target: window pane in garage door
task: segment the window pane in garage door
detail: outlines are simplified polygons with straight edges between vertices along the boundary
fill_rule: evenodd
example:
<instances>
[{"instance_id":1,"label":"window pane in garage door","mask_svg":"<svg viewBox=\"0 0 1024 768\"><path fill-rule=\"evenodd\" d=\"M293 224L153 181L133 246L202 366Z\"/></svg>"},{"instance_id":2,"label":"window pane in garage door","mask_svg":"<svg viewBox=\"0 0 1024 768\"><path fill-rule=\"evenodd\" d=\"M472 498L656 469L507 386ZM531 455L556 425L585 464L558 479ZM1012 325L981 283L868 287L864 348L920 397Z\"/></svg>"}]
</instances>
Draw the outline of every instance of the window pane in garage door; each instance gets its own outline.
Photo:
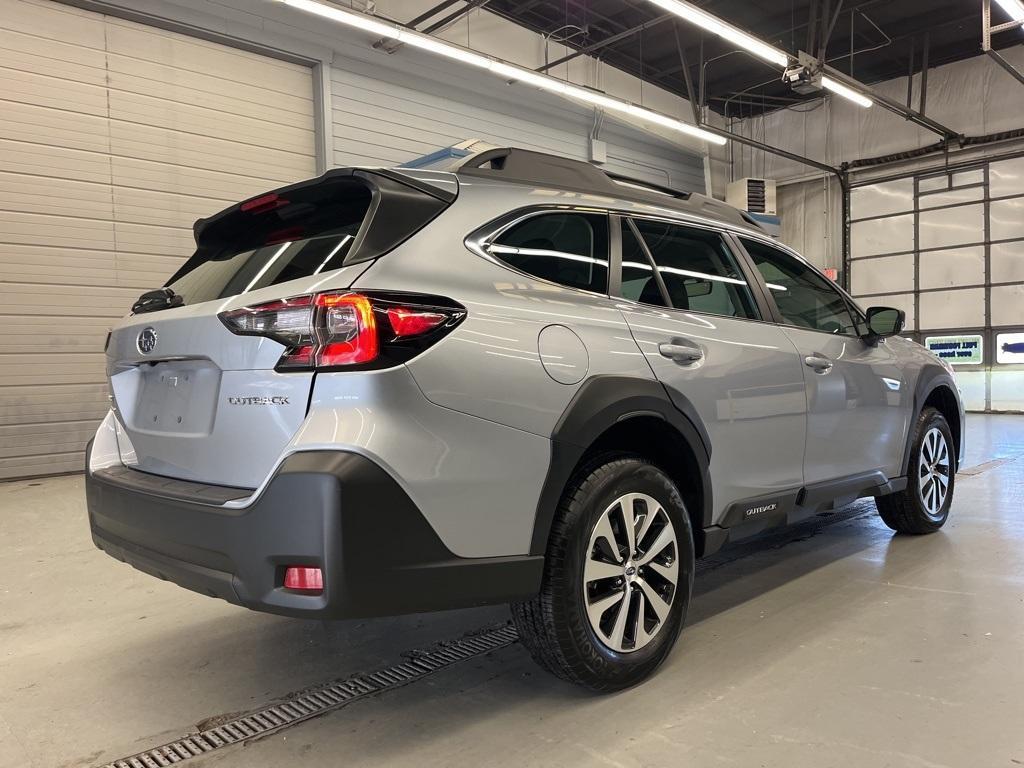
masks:
<instances>
[{"instance_id":1,"label":"window pane in garage door","mask_svg":"<svg viewBox=\"0 0 1024 768\"><path fill-rule=\"evenodd\" d=\"M9 332L0 341L0 479L81 469L83 448L107 406L102 349L105 332L141 292L162 284L194 249L191 222L260 191L315 174L312 74L308 67L42 0L0 0L0 313Z\"/></svg>"},{"instance_id":2,"label":"window pane in garage door","mask_svg":"<svg viewBox=\"0 0 1024 768\"><path fill-rule=\"evenodd\" d=\"M919 249L940 248L981 242L985 240L984 206L979 204L934 210L922 211L919 215Z\"/></svg>"},{"instance_id":3,"label":"window pane in garage door","mask_svg":"<svg viewBox=\"0 0 1024 768\"><path fill-rule=\"evenodd\" d=\"M1024 197L991 201L990 206L990 219L991 239L995 241L1020 238L1024 238Z\"/></svg>"},{"instance_id":4,"label":"window pane in garage door","mask_svg":"<svg viewBox=\"0 0 1024 768\"><path fill-rule=\"evenodd\" d=\"M969 285L982 285L985 280L985 249L983 245L964 248L925 252L920 255L920 289L948 288Z\"/></svg>"},{"instance_id":5,"label":"window pane in garage door","mask_svg":"<svg viewBox=\"0 0 1024 768\"><path fill-rule=\"evenodd\" d=\"M922 330L935 329L962 329L984 326L984 294L985 288L959 290L922 292L919 296L919 326Z\"/></svg>"},{"instance_id":6,"label":"window pane in garage door","mask_svg":"<svg viewBox=\"0 0 1024 768\"><path fill-rule=\"evenodd\" d=\"M1002 243L995 243L991 245L991 278L993 283L1019 282L1024 280L1024 240Z\"/></svg>"}]
</instances>

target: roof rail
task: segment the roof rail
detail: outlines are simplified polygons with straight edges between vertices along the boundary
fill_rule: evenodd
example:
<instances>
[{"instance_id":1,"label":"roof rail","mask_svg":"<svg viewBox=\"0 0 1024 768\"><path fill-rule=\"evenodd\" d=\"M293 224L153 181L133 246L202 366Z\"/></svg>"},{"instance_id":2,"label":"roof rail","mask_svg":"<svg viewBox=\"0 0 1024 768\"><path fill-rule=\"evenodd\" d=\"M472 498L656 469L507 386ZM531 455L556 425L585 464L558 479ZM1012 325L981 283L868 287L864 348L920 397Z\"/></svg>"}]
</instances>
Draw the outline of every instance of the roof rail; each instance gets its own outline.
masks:
<instances>
[{"instance_id":1,"label":"roof rail","mask_svg":"<svg viewBox=\"0 0 1024 768\"><path fill-rule=\"evenodd\" d=\"M605 171L589 162L519 148L507 147L486 150L469 156L453 169L456 174L487 178L498 178L504 181L535 185L547 185L591 193L602 193L614 198L634 200L721 220L743 227L762 231L762 227L742 212L726 203L701 194L682 191Z\"/></svg>"},{"instance_id":2,"label":"roof rail","mask_svg":"<svg viewBox=\"0 0 1024 768\"><path fill-rule=\"evenodd\" d=\"M603 190L621 193L621 185L686 200L692 193L605 171L589 162L518 148L496 148L472 155L458 166L457 172L473 175L489 175L498 172L504 180L531 183L541 183L572 188L582 188L594 191Z\"/></svg>"}]
</instances>

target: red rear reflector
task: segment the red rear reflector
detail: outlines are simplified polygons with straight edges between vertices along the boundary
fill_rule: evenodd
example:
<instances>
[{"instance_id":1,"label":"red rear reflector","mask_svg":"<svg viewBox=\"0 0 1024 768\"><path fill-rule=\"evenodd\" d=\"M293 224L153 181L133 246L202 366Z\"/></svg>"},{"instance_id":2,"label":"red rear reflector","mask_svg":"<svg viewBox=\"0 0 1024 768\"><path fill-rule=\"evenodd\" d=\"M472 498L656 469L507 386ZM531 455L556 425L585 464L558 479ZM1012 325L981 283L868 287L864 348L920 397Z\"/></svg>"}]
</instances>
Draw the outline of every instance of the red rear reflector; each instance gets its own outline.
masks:
<instances>
[{"instance_id":1,"label":"red rear reflector","mask_svg":"<svg viewBox=\"0 0 1024 768\"><path fill-rule=\"evenodd\" d=\"M322 592L323 588L323 576L321 568L297 566L286 567L284 579L284 587L288 589L314 592Z\"/></svg>"},{"instance_id":2,"label":"red rear reflector","mask_svg":"<svg viewBox=\"0 0 1024 768\"><path fill-rule=\"evenodd\" d=\"M388 318L396 337L406 337L419 335L427 332L439 326L450 318L444 313L400 307L387 309Z\"/></svg>"},{"instance_id":3,"label":"red rear reflector","mask_svg":"<svg viewBox=\"0 0 1024 768\"><path fill-rule=\"evenodd\" d=\"M288 204L288 200L281 198L275 193L270 193L247 201L240 205L240 210L244 212L255 213L260 213L278 208Z\"/></svg>"}]
</instances>

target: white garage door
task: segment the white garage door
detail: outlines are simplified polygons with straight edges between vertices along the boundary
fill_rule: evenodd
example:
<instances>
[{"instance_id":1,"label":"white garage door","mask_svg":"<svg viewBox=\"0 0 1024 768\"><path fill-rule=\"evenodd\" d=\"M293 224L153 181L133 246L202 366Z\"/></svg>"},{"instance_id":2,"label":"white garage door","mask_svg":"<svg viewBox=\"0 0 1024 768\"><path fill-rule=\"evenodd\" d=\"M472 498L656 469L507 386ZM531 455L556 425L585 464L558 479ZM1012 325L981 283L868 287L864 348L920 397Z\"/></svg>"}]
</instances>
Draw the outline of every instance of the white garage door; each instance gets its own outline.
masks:
<instances>
[{"instance_id":1,"label":"white garage door","mask_svg":"<svg viewBox=\"0 0 1024 768\"><path fill-rule=\"evenodd\" d=\"M79 470L83 464L83 448L107 408L102 347L111 320L123 315L141 292L160 286L192 251L191 222L259 191L315 175L313 84L310 68L198 39L41 0L0 0L0 323L0 479Z\"/></svg>"}]
</instances>

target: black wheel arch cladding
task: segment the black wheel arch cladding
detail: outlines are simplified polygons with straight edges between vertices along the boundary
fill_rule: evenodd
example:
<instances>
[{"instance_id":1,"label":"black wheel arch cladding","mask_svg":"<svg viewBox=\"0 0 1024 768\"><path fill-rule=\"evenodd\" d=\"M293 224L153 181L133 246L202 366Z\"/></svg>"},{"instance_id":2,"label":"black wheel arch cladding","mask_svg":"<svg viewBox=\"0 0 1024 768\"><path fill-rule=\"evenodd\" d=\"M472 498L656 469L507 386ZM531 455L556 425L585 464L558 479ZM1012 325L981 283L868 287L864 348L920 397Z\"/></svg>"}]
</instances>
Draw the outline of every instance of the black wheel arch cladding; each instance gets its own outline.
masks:
<instances>
[{"instance_id":1,"label":"black wheel arch cladding","mask_svg":"<svg viewBox=\"0 0 1024 768\"><path fill-rule=\"evenodd\" d=\"M701 527L709 527L713 510L711 484L708 470L711 452L710 438L692 403L681 393L674 390L670 393L665 385L656 380L612 375L597 375L584 382L562 414L552 433L552 452L548 472L539 498L530 550L530 554L537 555L545 552L551 527L562 493L590 448L608 430L631 419L642 417L658 418L673 429L689 448L697 471L694 481L698 484L702 501L698 519L703 525L694 525L694 535L699 536Z\"/></svg>"},{"instance_id":2,"label":"black wheel arch cladding","mask_svg":"<svg viewBox=\"0 0 1024 768\"><path fill-rule=\"evenodd\" d=\"M964 442L963 437L962 409L956 395L957 389L954 379L942 365L931 364L923 367L918 377L913 396L913 406L905 441L902 464L904 475L908 475L914 439L913 426L926 406L931 403L930 398L944 388L948 391L948 397L954 404L956 413L949 414L944 407L935 407L946 419L953 438L953 452L957 467L960 467Z\"/></svg>"}]
</instances>

